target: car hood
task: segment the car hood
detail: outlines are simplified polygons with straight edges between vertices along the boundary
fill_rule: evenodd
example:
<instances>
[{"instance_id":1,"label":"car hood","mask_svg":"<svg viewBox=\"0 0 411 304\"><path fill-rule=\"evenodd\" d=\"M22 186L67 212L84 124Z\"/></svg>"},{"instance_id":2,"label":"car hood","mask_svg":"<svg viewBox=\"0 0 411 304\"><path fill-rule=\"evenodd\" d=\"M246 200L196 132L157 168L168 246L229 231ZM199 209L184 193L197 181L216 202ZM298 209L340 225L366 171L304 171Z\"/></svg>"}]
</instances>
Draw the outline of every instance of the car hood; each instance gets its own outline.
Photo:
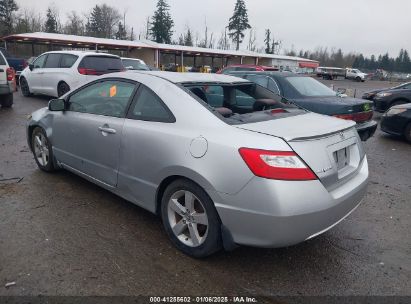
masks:
<instances>
[{"instance_id":1,"label":"car hood","mask_svg":"<svg viewBox=\"0 0 411 304\"><path fill-rule=\"evenodd\" d=\"M287 141L296 140L300 140L312 138L321 137L348 129L355 126L355 122L322 115L314 113L306 113L306 114L288 117L281 119L238 125L236 127L247 130L283 138Z\"/></svg>"},{"instance_id":2,"label":"car hood","mask_svg":"<svg viewBox=\"0 0 411 304\"><path fill-rule=\"evenodd\" d=\"M404 93L410 93L411 91L410 89L387 89L389 90L384 90L384 92L393 93L391 94Z\"/></svg>"}]
</instances>

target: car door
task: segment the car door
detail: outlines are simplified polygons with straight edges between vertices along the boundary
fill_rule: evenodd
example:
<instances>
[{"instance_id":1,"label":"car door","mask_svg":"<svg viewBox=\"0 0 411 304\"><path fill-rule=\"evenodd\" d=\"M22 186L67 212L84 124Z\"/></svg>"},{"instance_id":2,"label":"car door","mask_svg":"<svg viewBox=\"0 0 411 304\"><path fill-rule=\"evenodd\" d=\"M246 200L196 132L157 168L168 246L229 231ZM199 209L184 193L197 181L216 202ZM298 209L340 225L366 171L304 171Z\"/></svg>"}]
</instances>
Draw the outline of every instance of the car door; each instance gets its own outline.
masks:
<instances>
[{"instance_id":1,"label":"car door","mask_svg":"<svg viewBox=\"0 0 411 304\"><path fill-rule=\"evenodd\" d=\"M42 70L43 73L41 79L41 87L42 93L48 95L57 97L57 87L58 83L61 79L62 75L61 74L61 69L59 68L61 59L63 54L57 53L49 53Z\"/></svg>"},{"instance_id":2,"label":"car door","mask_svg":"<svg viewBox=\"0 0 411 304\"><path fill-rule=\"evenodd\" d=\"M33 69L26 75L28 83L32 92L35 93L42 93L42 79L44 71L43 68L48 55L49 54L45 54L40 56L33 62Z\"/></svg>"},{"instance_id":3,"label":"car door","mask_svg":"<svg viewBox=\"0 0 411 304\"><path fill-rule=\"evenodd\" d=\"M135 83L117 79L108 79L95 82L74 92L68 98L66 102L67 110L62 112L55 118L53 126L53 151L56 158L64 167L83 174L111 187L115 187L117 183L117 177L121 139L126 111L137 86Z\"/></svg>"}]
</instances>

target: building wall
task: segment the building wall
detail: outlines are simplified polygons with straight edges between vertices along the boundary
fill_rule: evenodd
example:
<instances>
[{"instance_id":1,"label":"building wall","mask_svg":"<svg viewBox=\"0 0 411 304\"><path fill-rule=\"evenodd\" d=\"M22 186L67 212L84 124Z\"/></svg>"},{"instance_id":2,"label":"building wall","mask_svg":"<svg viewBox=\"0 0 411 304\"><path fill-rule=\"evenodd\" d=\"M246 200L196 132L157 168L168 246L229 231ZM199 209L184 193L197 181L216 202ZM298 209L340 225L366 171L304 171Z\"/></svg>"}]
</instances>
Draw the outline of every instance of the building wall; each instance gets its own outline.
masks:
<instances>
[{"instance_id":1,"label":"building wall","mask_svg":"<svg viewBox=\"0 0 411 304\"><path fill-rule=\"evenodd\" d=\"M133 58L137 58L142 60L147 64L151 66L155 66L155 52L157 52L153 49L139 49L135 48L129 52L129 57Z\"/></svg>"}]
</instances>

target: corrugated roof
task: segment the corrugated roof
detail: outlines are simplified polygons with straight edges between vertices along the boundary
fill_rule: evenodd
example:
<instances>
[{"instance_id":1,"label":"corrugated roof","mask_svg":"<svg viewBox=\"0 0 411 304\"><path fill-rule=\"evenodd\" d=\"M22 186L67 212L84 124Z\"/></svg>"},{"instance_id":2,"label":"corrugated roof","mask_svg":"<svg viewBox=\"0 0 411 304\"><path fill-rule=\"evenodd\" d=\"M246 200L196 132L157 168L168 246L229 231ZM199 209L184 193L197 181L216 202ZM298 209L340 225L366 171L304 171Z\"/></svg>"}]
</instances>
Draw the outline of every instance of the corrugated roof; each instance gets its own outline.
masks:
<instances>
[{"instance_id":1,"label":"corrugated roof","mask_svg":"<svg viewBox=\"0 0 411 304\"><path fill-rule=\"evenodd\" d=\"M71 42L80 43L86 45L94 44L105 45L110 45L116 47L145 48L175 51L181 51L187 53L198 53L228 56L251 57L265 58L283 60L287 60L309 62L319 62L316 61L298 57L281 55L268 54L253 52L246 50L225 50L195 47L157 43L152 41L144 40L137 40L133 41L125 40L121 40L83 36L60 34L40 32L33 33L16 34L0 38L3 40L45 40L63 42Z\"/></svg>"}]
</instances>

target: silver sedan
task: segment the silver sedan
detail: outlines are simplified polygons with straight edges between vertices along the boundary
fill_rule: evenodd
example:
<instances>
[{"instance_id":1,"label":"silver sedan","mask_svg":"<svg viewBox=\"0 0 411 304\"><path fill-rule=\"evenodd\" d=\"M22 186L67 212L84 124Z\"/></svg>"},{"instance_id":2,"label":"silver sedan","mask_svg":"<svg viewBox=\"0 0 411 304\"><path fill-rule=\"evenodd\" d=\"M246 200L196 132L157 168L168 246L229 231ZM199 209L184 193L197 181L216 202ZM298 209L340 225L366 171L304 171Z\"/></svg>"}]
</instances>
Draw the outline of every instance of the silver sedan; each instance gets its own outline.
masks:
<instances>
[{"instance_id":1,"label":"silver sedan","mask_svg":"<svg viewBox=\"0 0 411 304\"><path fill-rule=\"evenodd\" d=\"M349 215L358 205L365 194L368 178L368 165L361 141L352 122L308 112L285 102L265 88L242 79L224 75L156 72L130 72L107 75L70 92L60 99L51 100L48 106L33 113L27 125L27 137L39 169L49 172L59 169L66 169L162 217L167 234L174 245L186 254L197 257L205 257L223 248L230 250L240 244L264 247L279 247L292 245L314 237L328 230Z\"/></svg>"}]
</instances>

